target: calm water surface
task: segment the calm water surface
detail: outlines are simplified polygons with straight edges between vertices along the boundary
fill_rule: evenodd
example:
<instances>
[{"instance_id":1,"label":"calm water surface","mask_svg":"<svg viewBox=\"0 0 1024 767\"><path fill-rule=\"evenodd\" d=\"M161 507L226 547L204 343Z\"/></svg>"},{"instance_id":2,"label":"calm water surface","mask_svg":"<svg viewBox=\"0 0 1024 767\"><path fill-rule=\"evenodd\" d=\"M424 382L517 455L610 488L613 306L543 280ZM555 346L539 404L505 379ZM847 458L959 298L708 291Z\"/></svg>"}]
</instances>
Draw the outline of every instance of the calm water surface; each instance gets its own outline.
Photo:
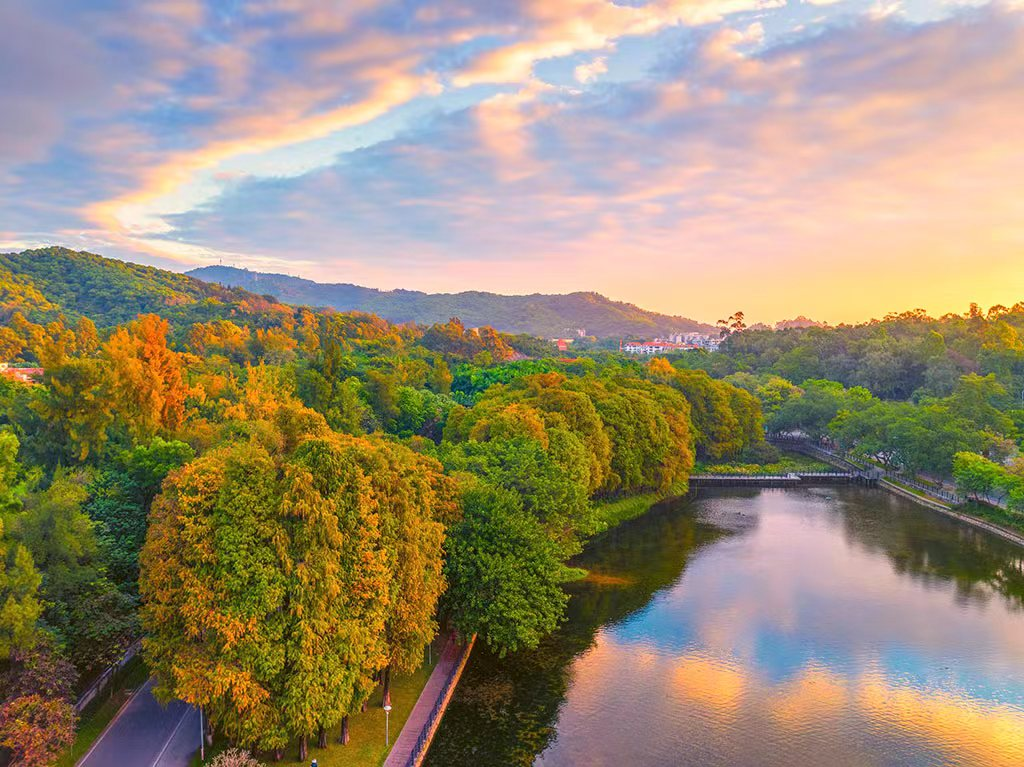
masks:
<instances>
[{"instance_id":1,"label":"calm water surface","mask_svg":"<svg viewBox=\"0 0 1024 767\"><path fill-rule=\"evenodd\" d=\"M809 490L706 491L694 499L670 502L596 540L576 563L593 574L573 587L567 623L538 649L500 659L477 647L426 762L433 767L537 765L545 767L654 767L682 765L1003 765L1024 766L1024 550L876 489L825 488Z\"/></svg>"}]
</instances>

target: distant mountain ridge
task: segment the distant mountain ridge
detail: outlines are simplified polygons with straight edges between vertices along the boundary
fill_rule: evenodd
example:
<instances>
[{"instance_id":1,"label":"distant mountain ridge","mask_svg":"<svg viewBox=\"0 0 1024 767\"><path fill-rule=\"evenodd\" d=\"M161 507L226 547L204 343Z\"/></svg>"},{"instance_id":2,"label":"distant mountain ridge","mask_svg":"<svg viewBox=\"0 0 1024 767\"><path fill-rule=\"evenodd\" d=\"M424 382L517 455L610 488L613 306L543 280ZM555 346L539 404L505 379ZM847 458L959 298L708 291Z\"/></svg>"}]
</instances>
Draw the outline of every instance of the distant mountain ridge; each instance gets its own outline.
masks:
<instances>
[{"instance_id":1,"label":"distant mountain ridge","mask_svg":"<svg viewBox=\"0 0 1024 767\"><path fill-rule=\"evenodd\" d=\"M346 283L320 283L287 275L257 272L228 266L208 266L191 270L186 274L204 281L272 296L285 303L335 308L340 311L360 311L372 313L392 322L414 322L427 325L459 317L467 327L490 325L503 332L524 333L550 338L572 335L576 329L585 329L588 335L603 337L634 336L646 337L695 332L716 333L715 327L691 319L648 311L629 303L615 301L596 293L506 295L477 291L448 294L433 294L409 290L384 291Z\"/></svg>"}]
</instances>

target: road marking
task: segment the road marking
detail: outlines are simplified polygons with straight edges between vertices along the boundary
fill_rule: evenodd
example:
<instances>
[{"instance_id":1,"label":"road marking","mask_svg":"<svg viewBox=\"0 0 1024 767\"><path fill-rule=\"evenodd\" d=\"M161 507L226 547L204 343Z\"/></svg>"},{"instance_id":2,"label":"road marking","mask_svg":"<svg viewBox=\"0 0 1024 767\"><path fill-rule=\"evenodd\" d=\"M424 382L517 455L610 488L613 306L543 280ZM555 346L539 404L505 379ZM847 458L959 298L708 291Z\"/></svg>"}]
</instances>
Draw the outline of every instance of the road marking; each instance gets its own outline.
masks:
<instances>
[{"instance_id":1,"label":"road marking","mask_svg":"<svg viewBox=\"0 0 1024 767\"><path fill-rule=\"evenodd\" d=\"M184 713L168 739L152 764L151 767L156 767L169 746L172 742L178 730L192 711L191 707L187 707Z\"/></svg>"},{"instance_id":2,"label":"road marking","mask_svg":"<svg viewBox=\"0 0 1024 767\"><path fill-rule=\"evenodd\" d=\"M117 721L139 693L149 685L151 680L147 680L145 683L139 687L131 694L105 728L86 753L75 763L75 767L79 767L85 763L98 746L103 739L111 730Z\"/></svg>"}]
</instances>

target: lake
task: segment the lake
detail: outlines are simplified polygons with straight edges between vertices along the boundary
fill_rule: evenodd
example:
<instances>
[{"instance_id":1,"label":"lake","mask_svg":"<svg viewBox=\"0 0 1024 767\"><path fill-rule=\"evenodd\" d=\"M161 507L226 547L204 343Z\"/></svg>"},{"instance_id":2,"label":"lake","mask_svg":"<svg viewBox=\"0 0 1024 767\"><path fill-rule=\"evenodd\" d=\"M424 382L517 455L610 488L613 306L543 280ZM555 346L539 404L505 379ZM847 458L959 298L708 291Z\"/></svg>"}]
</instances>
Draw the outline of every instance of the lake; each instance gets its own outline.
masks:
<instances>
[{"instance_id":1,"label":"lake","mask_svg":"<svg viewBox=\"0 0 1024 767\"><path fill-rule=\"evenodd\" d=\"M877 489L838 487L791 490L702 490L694 497L669 501L594 540L574 563L592 574L572 586L567 622L538 648L499 658L477 645L426 761L431 767L537 766L548 767L665 767L683 765L857 765L1024 765L1024 549Z\"/></svg>"}]
</instances>

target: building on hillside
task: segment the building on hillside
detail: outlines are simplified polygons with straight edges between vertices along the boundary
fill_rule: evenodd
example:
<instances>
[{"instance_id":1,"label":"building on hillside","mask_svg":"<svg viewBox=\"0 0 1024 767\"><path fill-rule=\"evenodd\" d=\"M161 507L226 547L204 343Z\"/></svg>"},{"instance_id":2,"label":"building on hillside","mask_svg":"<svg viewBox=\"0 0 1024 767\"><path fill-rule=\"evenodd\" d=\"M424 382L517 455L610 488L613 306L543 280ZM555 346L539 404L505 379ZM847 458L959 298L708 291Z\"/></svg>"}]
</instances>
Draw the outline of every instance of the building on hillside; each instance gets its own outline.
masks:
<instances>
[{"instance_id":1,"label":"building on hillside","mask_svg":"<svg viewBox=\"0 0 1024 767\"><path fill-rule=\"evenodd\" d=\"M648 355L682 351L698 347L688 344L682 344L657 339L653 341L625 342L621 345L621 350L629 354Z\"/></svg>"},{"instance_id":2,"label":"building on hillside","mask_svg":"<svg viewBox=\"0 0 1024 767\"><path fill-rule=\"evenodd\" d=\"M678 333L670 335L668 340L672 342L710 351L717 351L720 344L720 338L719 336L696 332L689 333Z\"/></svg>"},{"instance_id":3,"label":"building on hillside","mask_svg":"<svg viewBox=\"0 0 1024 767\"><path fill-rule=\"evenodd\" d=\"M25 383L39 383L42 379L44 372L43 368L12 367L9 363L0 363L0 374L8 378Z\"/></svg>"}]
</instances>

